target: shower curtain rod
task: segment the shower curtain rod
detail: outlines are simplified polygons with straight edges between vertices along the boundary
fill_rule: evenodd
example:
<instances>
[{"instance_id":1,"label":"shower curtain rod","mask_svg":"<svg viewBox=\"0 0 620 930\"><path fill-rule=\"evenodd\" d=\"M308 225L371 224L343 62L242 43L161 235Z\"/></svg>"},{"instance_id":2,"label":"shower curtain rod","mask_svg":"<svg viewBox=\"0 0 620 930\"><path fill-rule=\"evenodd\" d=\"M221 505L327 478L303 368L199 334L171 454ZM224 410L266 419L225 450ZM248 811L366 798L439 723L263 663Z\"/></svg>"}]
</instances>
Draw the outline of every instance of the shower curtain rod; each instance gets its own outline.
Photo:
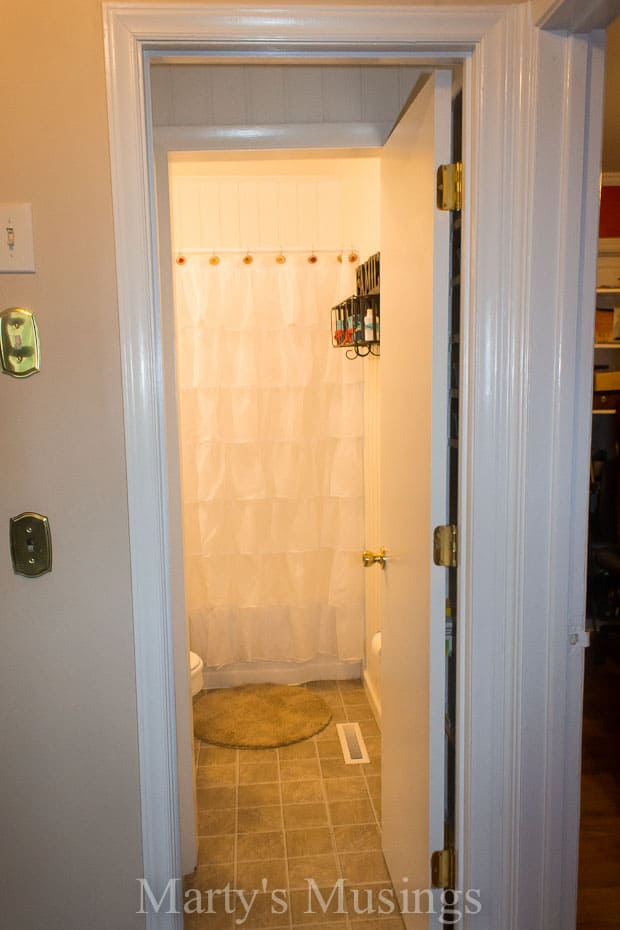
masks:
<instances>
[{"instance_id":1,"label":"shower curtain rod","mask_svg":"<svg viewBox=\"0 0 620 930\"><path fill-rule=\"evenodd\" d=\"M335 248L327 249L303 248L283 248L279 247L267 248L216 248L190 248L177 250L176 254L180 255L187 254L207 254L211 255L234 254L242 254L299 253L322 254L330 253L341 254L348 250ZM357 250L349 246L349 250L357 254Z\"/></svg>"}]
</instances>

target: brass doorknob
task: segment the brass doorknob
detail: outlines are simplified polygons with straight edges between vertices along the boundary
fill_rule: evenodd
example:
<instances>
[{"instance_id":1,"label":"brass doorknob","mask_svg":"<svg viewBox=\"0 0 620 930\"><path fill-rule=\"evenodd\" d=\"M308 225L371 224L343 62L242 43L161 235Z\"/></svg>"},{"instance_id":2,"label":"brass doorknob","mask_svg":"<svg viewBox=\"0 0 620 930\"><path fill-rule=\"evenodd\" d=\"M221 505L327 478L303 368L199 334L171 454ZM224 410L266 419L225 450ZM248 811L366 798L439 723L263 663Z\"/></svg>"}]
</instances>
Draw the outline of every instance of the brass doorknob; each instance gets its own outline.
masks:
<instances>
[{"instance_id":1,"label":"brass doorknob","mask_svg":"<svg viewBox=\"0 0 620 930\"><path fill-rule=\"evenodd\" d=\"M377 563L380 564L382 569L385 569L387 558L385 554L385 549L382 547L379 553L376 553L366 549L363 553L363 563L365 567L369 567L373 564Z\"/></svg>"}]
</instances>

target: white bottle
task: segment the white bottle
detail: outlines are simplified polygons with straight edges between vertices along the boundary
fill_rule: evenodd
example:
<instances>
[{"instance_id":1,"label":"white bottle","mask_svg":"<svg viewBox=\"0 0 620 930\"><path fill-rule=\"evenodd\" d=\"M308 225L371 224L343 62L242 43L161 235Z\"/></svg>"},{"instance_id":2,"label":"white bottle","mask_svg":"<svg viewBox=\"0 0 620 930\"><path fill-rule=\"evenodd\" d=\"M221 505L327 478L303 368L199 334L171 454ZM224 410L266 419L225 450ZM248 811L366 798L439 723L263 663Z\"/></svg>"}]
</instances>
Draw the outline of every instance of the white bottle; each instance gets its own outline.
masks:
<instances>
[{"instance_id":1,"label":"white bottle","mask_svg":"<svg viewBox=\"0 0 620 930\"><path fill-rule=\"evenodd\" d=\"M373 310L372 305L369 304L368 308L367 308L364 320L364 338L366 343L373 342L375 341Z\"/></svg>"}]
</instances>

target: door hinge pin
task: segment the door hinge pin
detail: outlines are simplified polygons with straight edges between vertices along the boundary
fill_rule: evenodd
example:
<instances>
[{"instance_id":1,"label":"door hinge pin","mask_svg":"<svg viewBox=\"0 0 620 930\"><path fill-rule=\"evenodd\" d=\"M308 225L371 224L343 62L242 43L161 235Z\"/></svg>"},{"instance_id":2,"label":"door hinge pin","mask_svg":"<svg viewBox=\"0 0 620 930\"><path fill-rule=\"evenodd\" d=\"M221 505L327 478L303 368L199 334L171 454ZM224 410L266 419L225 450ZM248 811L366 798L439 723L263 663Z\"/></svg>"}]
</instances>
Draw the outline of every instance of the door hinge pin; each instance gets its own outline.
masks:
<instances>
[{"instance_id":1,"label":"door hinge pin","mask_svg":"<svg viewBox=\"0 0 620 930\"><path fill-rule=\"evenodd\" d=\"M463 166L461 162L445 165L440 165L437 172L437 205L438 209L446 211L460 211L462 207L463 179Z\"/></svg>"}]
</instances>

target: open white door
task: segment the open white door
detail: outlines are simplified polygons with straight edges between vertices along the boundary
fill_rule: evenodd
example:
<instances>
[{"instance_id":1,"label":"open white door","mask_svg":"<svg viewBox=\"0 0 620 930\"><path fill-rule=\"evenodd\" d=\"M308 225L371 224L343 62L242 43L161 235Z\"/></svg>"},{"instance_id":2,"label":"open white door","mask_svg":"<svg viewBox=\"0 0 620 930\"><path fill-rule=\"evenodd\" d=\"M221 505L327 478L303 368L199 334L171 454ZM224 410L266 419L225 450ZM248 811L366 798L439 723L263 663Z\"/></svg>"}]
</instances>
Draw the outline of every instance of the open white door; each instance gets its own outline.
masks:
<instances>
[{"instance_id":1,"label":"open white door","mask_svg":"<svg viewBox=\"0 0 620 930\"><path fill-rule=\"evenodd\" d=\"M443 847L444 793L444 691L446 570L433 565L433 526L447 521L449 250L449 215L436 209L436 171L439 164L450 162L451 73L442 70L431 75L416 95L381 152L381 541L386 550L387 565L383 575L382 681L383 772L382 803L384 853L396 890L430 888L430 853ZM405 917L407 928L427 926L427 917Z\"/></svg>"}]
</instances>

